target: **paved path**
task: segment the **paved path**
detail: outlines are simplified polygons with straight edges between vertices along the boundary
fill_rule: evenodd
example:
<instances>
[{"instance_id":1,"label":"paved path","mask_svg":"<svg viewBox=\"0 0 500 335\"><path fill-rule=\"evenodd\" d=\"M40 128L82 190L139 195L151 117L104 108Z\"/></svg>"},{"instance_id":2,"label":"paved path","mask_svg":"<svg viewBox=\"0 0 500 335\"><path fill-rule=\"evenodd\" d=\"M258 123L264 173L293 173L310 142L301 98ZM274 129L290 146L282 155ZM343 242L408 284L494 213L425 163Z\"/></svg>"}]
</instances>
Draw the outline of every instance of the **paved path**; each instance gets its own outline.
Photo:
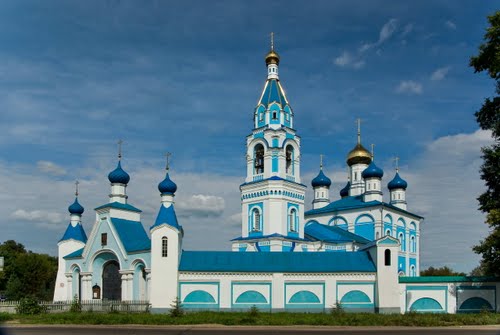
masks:
<instances>
[{"instance_id":1,"label":"paved path","mask_svg":"<svg viewBox=\"0 0 500 335\"><path fill-rule=\"evenodd\" d=\"M306 326L284 327L246 327L194 326L66 326L62 325L52 326L39 326L11 325L2 330L6 333L1 335L76 335L112 335L116 334L125 335L182 335L216 335L220 334L225 335L248 335L252 334L265 335L276 335L280 334L287 335L326 334L336 334L359 335L381 334L388 335L396 334L413 335L419 334L438 335L449 335L453 334L466 335L500 335L500 326L457 327L437 328L384 327L372 327L368 328L348 327L310 327Z\"/></svg>"}]
</instances>

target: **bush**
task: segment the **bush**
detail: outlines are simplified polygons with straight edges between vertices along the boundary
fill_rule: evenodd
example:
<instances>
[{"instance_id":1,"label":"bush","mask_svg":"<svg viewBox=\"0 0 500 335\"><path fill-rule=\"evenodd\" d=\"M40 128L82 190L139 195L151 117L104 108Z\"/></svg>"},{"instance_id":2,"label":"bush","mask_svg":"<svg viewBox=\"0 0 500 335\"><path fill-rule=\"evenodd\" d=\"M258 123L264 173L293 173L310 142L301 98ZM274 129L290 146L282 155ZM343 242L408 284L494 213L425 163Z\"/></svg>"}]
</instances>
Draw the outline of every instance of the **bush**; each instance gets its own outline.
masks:
<instances>
[{"instance_id":1,"label":"bush","mask_svg":"<svg viewBox=\"0 0 500 335\"><path fill-rule=\"evenodd\" d=\"M336 315L345 313L344 307L343 307L341 303L337 301L335 305L331 308L330 312L332 315Z\"/></svg>"},{"instance_id":2,"label":"bush","mask_svg":"<svg viewBox=\"0 0 500 335\"><path fill-rule=\"evenodd\" d=\"M19 304L16 308L16 310L18 314L29 315L35 315L39 314L46 313L47 309L46 306L41 306L35 298L30 297L28 298L22 298L19 303Z\"/></svg>"},{"instance_id":3,"label":"bush","mask_svg":"<svg viewBox=\"0 0 500 335\"><path fill-rule=\"evenodd\" d=\"M71 305L70 308L70 312L75 313L80 313L82 310L82 306L80 301L77 295L75 294Z\"/></svg>"},{"instance_id":4,"label":"bush","mask_svg":"<svg viewBox=\"0 0 500 335\"><path fill-rule=\"evenodd\" d=\"M182 309L182 305L180 300L178 296L173 302L171 305L171 309L170 309L169 313L171 317L180 317L184 315L184 310Z\"/></svg>"}]
</instances>

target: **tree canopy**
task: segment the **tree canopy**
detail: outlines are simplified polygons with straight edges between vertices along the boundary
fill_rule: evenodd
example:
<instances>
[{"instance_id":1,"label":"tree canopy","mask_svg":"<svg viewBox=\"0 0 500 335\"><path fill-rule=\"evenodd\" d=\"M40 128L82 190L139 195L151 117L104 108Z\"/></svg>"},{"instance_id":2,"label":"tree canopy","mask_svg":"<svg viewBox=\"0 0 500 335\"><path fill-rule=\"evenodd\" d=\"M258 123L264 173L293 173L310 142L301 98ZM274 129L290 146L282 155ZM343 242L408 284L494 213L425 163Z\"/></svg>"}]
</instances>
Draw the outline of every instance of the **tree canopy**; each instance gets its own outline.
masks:
<instances>
[{"instance_id":1,"label":"tree canopy","mask_svg":"<svg viewBox=\"0 0 500 335\"><path fill-rule=\"evenodd\" d=\"M472 249L477 253L482 255L482 264L485 274L490 275L500 276L500 11L496 11L492 16L488 16L489 26L484 37L484 42L479 47L479 55L471 57L470 62L476 73L485 71L495 82L495 96L486 98L480 110L475 113L476 119L481 129L491 131L494 141L493 145L482 147L482 153L483 164L480 169L481 178L485 183L487 190L478 197L480 211L486 212L486 222L490 228L490 234Z\"/></svg>"},{"instance_id":2,"label":"tree canopy","mask_svg":"<svg viewBox=\"0 0 500 335\"><path fill-rule=\"evenodd\" d=\"M9 300L18 300L25 297L32 297L42 300L51 300L53 297L53 293L57 270L57 258L44 254L34 253L25 249L23 245L12 240L9 240L0 245L0 256L4 256L4 271L0 272L0 292L4 292Z\"/></svg>"},{"instance_id":3,"label":"tree canopy","mask_svg":"<svg viewBox=\"0 0 500 335\"><path fill-rule=\"evenodd\" d=\"M457 272L453 271L450 267L444 266L439 268L435 268L431 266L431 267L428 268L420 272L420 276L465 276L466 274L462 272Z\"/></svg>"}]
</instances>

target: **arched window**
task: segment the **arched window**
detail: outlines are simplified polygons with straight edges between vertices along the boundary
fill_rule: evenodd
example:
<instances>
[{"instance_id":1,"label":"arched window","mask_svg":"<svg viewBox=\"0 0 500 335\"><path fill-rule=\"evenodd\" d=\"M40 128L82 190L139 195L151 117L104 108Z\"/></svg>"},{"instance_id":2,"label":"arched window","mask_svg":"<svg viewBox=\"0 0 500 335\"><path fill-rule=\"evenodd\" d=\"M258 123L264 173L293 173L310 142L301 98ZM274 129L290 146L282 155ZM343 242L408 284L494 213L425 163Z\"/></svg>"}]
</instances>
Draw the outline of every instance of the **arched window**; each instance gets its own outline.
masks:
<instances>
[{"instance_id":1,"label":"arched window","mask_svg":"<svg viewBox=\"0 0 500 335\"><path fill-rule=\"evenodd\" d=\"M296 230L297 212L294 208L290 210L289 217L289 229L291 232L295 232L297 229Z\"/></svg>"},{"instance_id":2,"label":"arched window","mask_svg":"<svg viewBox=\"0 0 500 335\"><path fill-rule=\"evenodd\" d=\"M272 113L272 119L277 119L277 113L278 112L274 111Z\"/></svg>"},{"instance_id":3,"label":"arched window","mask_svg":"<svg viewBox=\"0 0 500 335\"><path fill-rule=\"evenodd\" d=\"M264 173L264 148L262 144L257 144L254 149L254 160L255 174L259 174Z\"/></svg>"},{"instance_id":4,"label":"arched window","mask_svg":"<svg viewBox=\"0 0 500 335\"><path fill-rule=\"evenodd\" d=\"M405 251L404 245L404 241L403 234L401 231L398 235L398 239L400 243L400 249L401 251Z\"/></svg>"},{"instance_id":5,"label":"arched window","mask_svg":"<svg viewBox=\"0 0 500 335\"><path fill-rule=\"evenodd\" d=\"M162 257L167 257L168 255L168 239L167 237L163 237L162 240Z\"/></svg>"},{"instance_id":6,"label":"arched window","mask_svg":"<svg viewBox=\"0 0 500 335\"><path fill-rule=\"evenodd\" d=\"M261 216L259 210L256 208L255 207L252 211L252 231L260 231L260 224Z\"/></svg>"},{"instance_id":7,"label":"arched window","mask_svg":"<svg viewBox=\"0 0 500 335\"><path fill-rule=\"evenodd\" d=\"M411 236L410 239L410 252L416 253L416 249L415 236Z\"/></svg>"},{"instance_id":8,"label":"arched window","mask_svg":"<svg viewBox=\"0 0 500 335\"><path fill-rule=\"evenodd\" d=\"M391 230L387 229L385 234L386 236L390 236L391 234Z\"/></svg>"},{"instance_id":9,"label":"arched window","mask_svg":"<svg viewBox=\"0 0 500 335\"><path fill-rule=\"evenodd\" d=\"M293 170L294 152L293 147L290 145L289 144L286 148L286 173L289 174L293 174Z\"/></svg>"},{"instance_id":10,"label":"arched window","mask_svg":"<svg viewBox=\"0 0 500 335\"><path fill-rule=\"evenodd\" d=\"M390 249L386 249L384 253L384 262L385 266L390 266L391 264L391 253Z\"/></svg>"}]
</instances>

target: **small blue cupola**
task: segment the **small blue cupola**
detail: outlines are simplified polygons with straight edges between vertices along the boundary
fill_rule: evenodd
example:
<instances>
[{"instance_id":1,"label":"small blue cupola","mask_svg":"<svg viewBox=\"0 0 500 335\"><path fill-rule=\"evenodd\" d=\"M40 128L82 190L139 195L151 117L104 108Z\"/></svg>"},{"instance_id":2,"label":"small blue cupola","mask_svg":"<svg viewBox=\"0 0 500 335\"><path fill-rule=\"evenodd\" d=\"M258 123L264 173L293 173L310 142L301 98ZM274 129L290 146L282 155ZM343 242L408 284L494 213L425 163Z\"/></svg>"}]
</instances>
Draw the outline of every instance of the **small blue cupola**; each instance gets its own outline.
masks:
<instances>
[{"instance_id":1,"label":"small blue cupola","mask_svg":"<svg viewBox=\"0 0 500 335\"><path fill-rule=\"evenodd\" d=\"M322 169L320 169L320 171L318 175L312 180L311 184L313 188L320 187L328 187L328 189L331 185L331 179L329 178L324 174Z\"/></svg>"},{"instance_id":2,"label":"small blue cupola","mask_svg":"<svg viewBox=\"0 0 500 335\"><path fill-rule=\"evenodd\" d=\"M119 159L116 169L110 172L108 176L109 181L113 184L117 183L119 184L123 184L127 185L130 180L130 177L128 173L123 170L121 166L121 162Z\"/></svg>"},{"instance_id":3,"label":"small blue cupola","mask_svg":"<svg viewBox=\"0 0 500 335\"><path fill-rule=\"evenodd\" d=\"M388 189L390 190L401 189L406 190L406 189L408 185L406 181L401 178L398 171L397 171L395 176L388 184Z\"/></svg>"},{"instance_id":4,"label":"small blue cupola","mask_svg":"<svg viewBox=\"0 0 500 335\"><path fill-rule=\"evenodd\" d=\"M384 174L383 170L377 166L375 164L373 160L372 161L366 169L362 171L362 176L364 179L373 178L382 178Z\"/></svg>"},{"instance_id":5,"label":"small blue cupola","mask_svg":"<svg viewBox=\"0 0 500 335\"><path fill-rule=\"evenodd\" d=\"M84 207L78 202L78 187L79 183L77 180L75 183L76 187L75 196L75 200L68 208L70 215L71 219L69 224L63 236L59 242L72 240L81 242L86 243L87 237L82 225L80 221L82 215L84 211Z\"/></svg>"},{"instance_id":6,"label":"small blue cupola","mask_svg":"<svg viewBox=\"0 0 500 335\"><path fill-rule=\"evenodd\" d=\"M171 180L169 176L169 172L167 171L165 179L161 182L159 183L158 188L158 189L162 195L165 194L172 194L172 195L176 192L177 188L177 185Z\"/></svg>"},{"instance_id":7,"label":"small blue cupola","mask_svg":"<svg viewBox=\"0 0 500 335\"><path fill-rule=\"evenodd\" d=\"M75 197L75 199L73 203L68 208L69 213L73 215L77 215L81 216L84 212L84 208L78 201L78 197Z\"/></svg>"},{"instance_id":8,"label":"small blue cupola","mask_svg":"<svg viewBox=\"0 0 500 335\"><path fill-rule=\"evenodd\" d=\"M344 198L349 196L349 192L351 185L350 181L348 181L344 188L341 189L339 193L340 193L341 198Z\"/></svg>"}]
</instances>

